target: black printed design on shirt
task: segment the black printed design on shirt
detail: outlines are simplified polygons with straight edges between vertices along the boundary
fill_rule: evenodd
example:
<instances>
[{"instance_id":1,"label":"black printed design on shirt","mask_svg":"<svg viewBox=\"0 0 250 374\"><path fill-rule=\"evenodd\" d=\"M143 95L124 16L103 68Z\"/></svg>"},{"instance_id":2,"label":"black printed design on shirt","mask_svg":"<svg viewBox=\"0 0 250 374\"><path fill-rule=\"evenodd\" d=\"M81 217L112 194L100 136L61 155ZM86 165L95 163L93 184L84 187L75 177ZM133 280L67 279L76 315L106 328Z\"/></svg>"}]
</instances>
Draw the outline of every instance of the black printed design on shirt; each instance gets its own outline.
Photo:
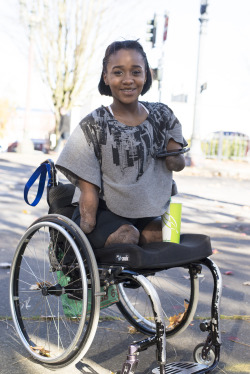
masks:
<instances>
[{"instance_id":1,"label":"black printed design on shirt","mask_svg":"<svg viewBox=\"0 0 250 374\"><path fill-rule=\"evenodd\" d=\"M92 144L94 148L95 154L100 163L102 162L102 153L103 147L110 147L113 165L120 168L123 174L127 168L136 168L137 172L137 180L142 176L148 163L151 158L155 158L156 153L166 148L166 128L173 128L178 121L175 117L173 122L166 123L166 117L164 121L161 110L156 110L139 126L134 127L121 125L117 120L113 119L102 106L98 111L93 112L80 124L89 145Z\"/></svg>"}]
</instances>

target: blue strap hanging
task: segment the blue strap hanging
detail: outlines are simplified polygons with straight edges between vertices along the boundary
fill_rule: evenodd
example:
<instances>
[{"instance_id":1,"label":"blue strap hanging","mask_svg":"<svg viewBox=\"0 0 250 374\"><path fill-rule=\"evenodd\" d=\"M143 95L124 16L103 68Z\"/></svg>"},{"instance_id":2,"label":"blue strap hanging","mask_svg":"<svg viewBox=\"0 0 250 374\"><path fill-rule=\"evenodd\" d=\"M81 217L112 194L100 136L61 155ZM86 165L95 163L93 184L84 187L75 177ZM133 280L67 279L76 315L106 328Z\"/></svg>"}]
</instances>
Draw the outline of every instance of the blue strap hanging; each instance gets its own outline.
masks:
<instances>
[{"instance_id":1,"label":"blue strap hanging","mask_svg":"<svg viewBox=\"0 0 250 374\"><path fill-rule=\"evenodd\" d=\"M48 174L48 187L50 187L52 182L51 170L51 166L49 162L47 161L46 161L40 165L31 176L25 186L24 191L24 199L27 204L31 206L36 206L39 202L43 194L46 178L47 172ZM33 202L29 204L28 198L28 194L30 189L37 179L39 177L40 177L37 194Z\"/></svg>"}]
</instances>

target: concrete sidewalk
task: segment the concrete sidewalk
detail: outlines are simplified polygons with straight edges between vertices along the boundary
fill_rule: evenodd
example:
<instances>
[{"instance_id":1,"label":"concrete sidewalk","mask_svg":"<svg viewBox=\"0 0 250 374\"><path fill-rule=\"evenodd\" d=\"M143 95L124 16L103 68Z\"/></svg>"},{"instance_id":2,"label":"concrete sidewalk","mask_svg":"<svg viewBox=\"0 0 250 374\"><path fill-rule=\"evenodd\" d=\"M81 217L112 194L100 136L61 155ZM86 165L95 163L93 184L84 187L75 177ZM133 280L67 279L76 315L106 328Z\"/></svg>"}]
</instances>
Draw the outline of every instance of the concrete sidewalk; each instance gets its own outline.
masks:
<instances>
[{"instance_id":1,"label":"concrete sidewalk","mask_svg":"<svg viewBox=\"0 0 250 374\"><path fill-rule=\"evenodd\" d=\"M213 177L234 178L241 180L250 180L250 162L244 161L221 160L211 159L204 159L199 166L193 167L192 165L191 167L187 166L181 173L183 175L209 176Z\"/></svg>"},{"instance_id":2,"label":"concrete sidewalk","mask_svg":"<svg viewBox=\"0 0 250 374\"><path fill-rule=\"evenodd\" d=\"M145 338L145 336L139 333L133 335L129 334L128 329L129 325L124 321L116 321L116 324L106 322L106 326L98 329L96 336L92 345L86 356L76 364L54 371L44 367L32 360L22 345L13 327L13 323L9 321L0 320L0 326L1 340L0 344L1 350L1 355L0 370L1 374L49 374L53 373L64 374L80 374L84 373L101 374L111 374L118 370L121 370L123 362L125 361L129 344L133 341ZM250 356L249 327L250 321L232 320L227 319L221 321L222 337L221 359L218 368L213 371L214 374L250 374ZM186 333L184 332L181 337L174 338L167 342L167 356L168 362L181 361L193 361L192 355L192 351L195 346L203 341L198 330L198 321L194 321ZM136 374L151 374L153 369L157 367L155 359L155 348L151 347L146 351L139 353L139 363Z\"/></svg>"}]
</instances>

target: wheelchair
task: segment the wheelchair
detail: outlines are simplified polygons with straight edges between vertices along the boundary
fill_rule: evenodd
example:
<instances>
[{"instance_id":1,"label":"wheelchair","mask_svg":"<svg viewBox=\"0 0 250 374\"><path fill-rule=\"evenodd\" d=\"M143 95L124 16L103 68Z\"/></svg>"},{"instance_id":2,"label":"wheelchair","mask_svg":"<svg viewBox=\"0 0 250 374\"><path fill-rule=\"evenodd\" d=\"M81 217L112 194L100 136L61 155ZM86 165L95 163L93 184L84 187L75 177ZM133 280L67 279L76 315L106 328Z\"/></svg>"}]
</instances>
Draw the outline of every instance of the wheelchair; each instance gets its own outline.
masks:
<instances>
[{"instance_id":1,"label":"wheelchair","mask_svg":"<svg viewBox=\"0 0 250 374\"><path fill-rule=\"evenodd\" d=\"M221 342L220 321L220 304L222 285L220 270L210 258L212 251L209 237L199 234L182 234L179 244L169 242L151 243L141 247L136 245L120 244L93 250L86 236L74 222L64 214L65 210L58 209L59 213L49 214L37 219L26 231L20 240L13 259L10 275L10 299L11 311L16 330L24 347L35 360L52 369L58 369L77 362L87 354L95 336L104 300L108 309L117 307L126 320L147 337L129 345L127 355L119 374L135 374L139 360L137 355L149 347L155 346L157 354L157 366L151 373L207 373L213 371L219 363ZM213 290L211 306L211 317L200 324L200 329L207 334L206 339L193 350L194 362L167 362L167 343L168 339L182 332L190 325L195 313L199 297L199 277L204 265L211 273L213 281ZM47 172L49 176L47 193L59 191L63 185L58 183L56 168L51 160L46 160L34 174L33 181L40 175L39 194L33 202L35 206L42 194ZM69 198L66 209L72 209Z\"/></svg>"}]
</instances>

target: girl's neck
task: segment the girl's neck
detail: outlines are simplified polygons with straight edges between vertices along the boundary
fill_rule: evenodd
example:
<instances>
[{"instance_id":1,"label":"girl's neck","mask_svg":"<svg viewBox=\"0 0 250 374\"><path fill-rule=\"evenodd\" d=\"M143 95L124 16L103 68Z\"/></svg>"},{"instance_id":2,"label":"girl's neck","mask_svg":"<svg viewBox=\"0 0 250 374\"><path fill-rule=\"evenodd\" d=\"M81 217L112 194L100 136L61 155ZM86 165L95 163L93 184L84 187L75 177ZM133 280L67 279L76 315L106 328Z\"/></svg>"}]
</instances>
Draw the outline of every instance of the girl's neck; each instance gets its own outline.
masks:
<instances>
[{"instance_id":1,"label":"girl's neck","mask_svg":"<svg viewBox=\"0 0 250 374\"><path fill-rule=\"evenodd\" d=\"M113 102L110 106L113 112L114 113L122 115L126 115L130 114L135 115L139 115L141 111L141 104L137 101L129 104L125 104L121 103L118 101L113 101Z\"/></svg>"},{"instance_id":2,"label":"girl's neck","mask_svg":"<svg viewBox=\"0 0 250 374\"><path fill-rule=\"evenodd\" d=\"M148 116L149 111L147 109L144 105L138 102L134 105L135 103L127 105L128 106L124 105L120 106L113 102L108 108L112 115L120 122L126 125L131 126L137 126L144 122Z\"/></svg>"}]
</instances>

